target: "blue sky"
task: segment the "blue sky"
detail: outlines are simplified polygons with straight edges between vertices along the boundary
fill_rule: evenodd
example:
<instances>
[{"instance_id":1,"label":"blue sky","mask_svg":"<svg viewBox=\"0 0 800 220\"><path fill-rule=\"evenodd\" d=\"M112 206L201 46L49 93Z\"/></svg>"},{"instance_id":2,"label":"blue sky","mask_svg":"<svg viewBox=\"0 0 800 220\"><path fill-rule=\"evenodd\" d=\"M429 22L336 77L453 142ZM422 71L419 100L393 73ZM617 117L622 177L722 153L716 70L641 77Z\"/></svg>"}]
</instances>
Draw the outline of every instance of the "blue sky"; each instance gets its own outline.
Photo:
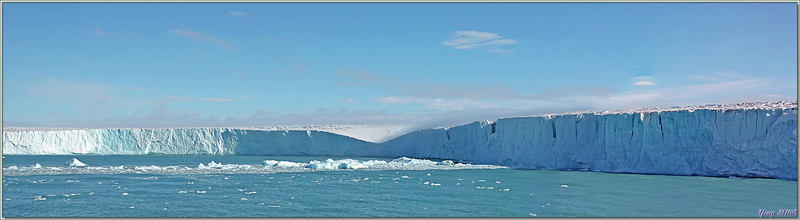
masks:
<instances>
[{"instance_id":1,"label":"blue sky","mask_svg":"<svg viewBox=\"0 0 800 220\"><path fill-rule=\"evenodd\" d=\"M257 126L323 124L406 124L420 126L443 126L505 117L587 110L603 110L756 101L797 100L797 5L791 3L364 3L3 3L3 126L114 127Z\"/></svg>"}]
</instances>

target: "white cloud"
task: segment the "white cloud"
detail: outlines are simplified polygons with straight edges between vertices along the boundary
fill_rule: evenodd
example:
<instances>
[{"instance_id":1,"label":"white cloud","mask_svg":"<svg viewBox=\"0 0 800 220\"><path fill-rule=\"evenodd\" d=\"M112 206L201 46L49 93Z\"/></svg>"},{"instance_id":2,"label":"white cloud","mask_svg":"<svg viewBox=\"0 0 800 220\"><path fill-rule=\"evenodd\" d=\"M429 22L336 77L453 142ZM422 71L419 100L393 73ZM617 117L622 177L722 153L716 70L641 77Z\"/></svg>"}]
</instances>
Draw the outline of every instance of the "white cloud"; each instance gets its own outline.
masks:
<instances>
[{"instance_id":1,"label":"white cloud","mask_svg":"<svg viewBox=\"0 0 800 220\"><path fill-rule=\"evenodd\" d=\"M229 11L228 14L230 16L243 18L250 17L250 14L244 12L236 11Z\"/></svg>"},{"instance_id":2,"label":"white cloud","mask_svg":"<svg viewBox=\"0 0 800 220\"><path fill-rule=\"evenodd\" d=\"M222 48L229 49L232 47L228 43L222 40L217 39L209 35L202 34L196 31L185 29L176 28L170 31L170 33L180 36L182 36L199 43L209 43Z\"/></svg>"},{"instance_id":3,"label":"white cloud","mask_svg":"<svg viewBox=\"0 0 800 220\"><path fill-rule=\"evenodd\" d=\"M497 47L509 45L516 43L516 40L503 37L496 33L473 31L455 31L448 39L442 42L443 45L460 50L468 50L476 48L489 48L488 52L498 53L502 52L507 54L513 52L513 50L496 49Z\"/></svg>"},{"instance_id":4,"label":"white cloud","mask_svg":"<svg viewBox=\"0 0 800 220\"><path fill-rule=\"evenodd\" d=\"M657 83L650 81L636 81L638 82L634 82L633 85L638 86L653 86L658 85Z\"/></svg>"}]
</instances>

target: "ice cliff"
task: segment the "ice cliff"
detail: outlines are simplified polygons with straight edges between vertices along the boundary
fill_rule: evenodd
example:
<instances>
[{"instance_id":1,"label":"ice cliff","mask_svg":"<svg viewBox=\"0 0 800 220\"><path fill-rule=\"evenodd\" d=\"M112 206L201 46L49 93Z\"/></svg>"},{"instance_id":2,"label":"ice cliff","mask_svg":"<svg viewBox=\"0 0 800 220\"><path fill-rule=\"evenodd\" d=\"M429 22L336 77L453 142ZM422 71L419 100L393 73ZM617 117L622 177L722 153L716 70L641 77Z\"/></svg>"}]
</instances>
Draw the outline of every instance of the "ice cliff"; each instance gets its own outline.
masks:
<instances>
[{"instance_id":1,"label":"ice cliff","mask_svg":"<svg viewBox=\"0 0 800 220\"><path fill-rule=\"evenodd\" d=\"M797 102L764 102L736 104L644 109L606 112L586 112L499 119L495 122L483 121L447 128L427 129L414 132L380 143L372 143L341 135L316 130L256 130L225 128L114 129L55 130L51 131L20 130L3 132L3 154L211 154L234 155L305 155L407 157L452 159L466 162L501 165L527 169L588 170L608 172L687 175L761 177L797 180Z\"/></svg>"},{"instance_id":2,"label":"ice cliff","mask_svg":"<svg viewBox=\"0 0 800 220\"><path fill-rule=\"evenodd\" d=\"M549 115L500 119L495 123L484 121L455 127L421 130L390 140L383 145L395 155L420 158L443 158L531 169L586 170L609 172L684 175L762 177L797 180L797 102L773 102L655 109L643 109L627 111Z\"/></svg>"},{"instance_id":3,"label":"ice cliff","mask_svg":"<svg viewBox=\"0 0 800 220\"><path fill-rule=\"evenodd\" d=\"M377 149L374 143L363 141L350 137L321 131L309 130L303 131L291 130L279 131L236 129L229 128L167 128L163 129L100 129L33 131L3 131L3 154L19 154L30 155L53 154L96 154L100 155L117 154L129 155L146 154L180 154L203 155L314 155L349 156L372 155Z\"/></svg>"}]
</instances>

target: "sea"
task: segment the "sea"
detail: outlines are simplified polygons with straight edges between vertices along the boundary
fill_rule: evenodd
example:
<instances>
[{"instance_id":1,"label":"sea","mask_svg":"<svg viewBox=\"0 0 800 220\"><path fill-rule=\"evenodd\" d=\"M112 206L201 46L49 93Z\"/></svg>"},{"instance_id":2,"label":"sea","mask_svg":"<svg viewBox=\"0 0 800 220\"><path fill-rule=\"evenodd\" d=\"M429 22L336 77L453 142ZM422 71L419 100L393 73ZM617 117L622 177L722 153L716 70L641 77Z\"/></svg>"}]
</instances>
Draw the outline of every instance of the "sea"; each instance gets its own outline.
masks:
<instances>
[{"instance_id":1,"label":"sea","mask_svg":"<svg viewBox=\"0 0 800 220\"><path fill-rule=\"evenodd\" d=\"M421 160L406 158L325 157L311 156L228 156L148 155L126 156L96 155L3 155L2 217L792 217L796 218L798 205L797 181L716 177L626 174L583 171L528 170L436 160Z\"/></svg>"}]
</instances>

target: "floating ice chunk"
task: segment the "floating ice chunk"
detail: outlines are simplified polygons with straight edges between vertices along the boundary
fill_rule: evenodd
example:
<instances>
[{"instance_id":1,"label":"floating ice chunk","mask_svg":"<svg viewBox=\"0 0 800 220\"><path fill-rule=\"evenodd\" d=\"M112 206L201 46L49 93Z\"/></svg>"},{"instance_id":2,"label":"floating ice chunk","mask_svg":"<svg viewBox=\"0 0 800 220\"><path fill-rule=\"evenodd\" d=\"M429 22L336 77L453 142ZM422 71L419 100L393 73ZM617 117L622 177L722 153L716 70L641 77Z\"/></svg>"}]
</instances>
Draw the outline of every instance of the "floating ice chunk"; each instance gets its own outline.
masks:
<instances>
[{"instance_id":1,"label":"floating ice chunk","mask_svg":"<svg viewBox=\"0 0 800 220\"><path fill-rule=\"evenodd\" d=\"M215 161L211 161L208 165L208 167L215 168L221 168L223 165L220 163L216 163Z\"/></svg>"},{"instance_id":2,"label":"floating ice chunk","mask_svg":"<svg viewBox=\"0 0 800 220\"><path fill-rule=\"evenodd\" d=\"M207 192L205 191L198 191L196 193L200 194L204 194Z\"/></svg>"},{"instance_id":3,"label":"floating ice chunk","mask_svg":"<svg viewBox=\"0 0 800 220\"><path fill-rule=\"evenodd\" d=\"M441 184L439 183L430 183L431 186L441 186Z\"/></svg>"},{"instance_id":4,"label":"floating ice chunk","mask_svg":"<svg viewBox=\"0 0 800 220\"><path fill-rule=\"evenodd\" d=\"M34 199L34 201L40 201L45 200L47 199L40 196L35 196Z\"/></svg>"},{"instance_id":5,"label":"floating ice chunk","mask_svg":"<svg viewBox=\"0 0 800 220\"><path fill-rule=\"evenodd\" d=\"M377 161L371 161L361 162L357 160L350 159L334 160L329 158L324 161L319 161L313 160L307 165L304 167L311 169L360 169L367 168L371 165L377 164Z\"/></svg>"},{"instance_id":6,"label":"floating ice chunk","mask_svg":"<svg viewBox=\"0 0 800 220\"><path fill-rule=\"evenodd\" d=\"M178 193L184 194L189 192L187 191L180 191Z\"/></svg>"},{"instance_id":7,"label":"floating ice chunk","mask_svg":"<svg viewBox=\"0 0 800 220\"><path fill-rule=\"evenodd\" d=\"M31 167L35 169L42 168L42 166L38 163L36 163L36 164Z\"/></svg>"},{"instance_id":8,"label":"floating ice chunk","mask_svg":"<svg viewBox=\"0 0 800 220\"><path fill-rule=\"evenodd\" d=\"M453 161L449 160L446 160L442 161L438 164L441 165L450 166L456 164Z\"/></svg>"},{"instance_id":9,"label":"floating ice chunk","mask_svg":"<svg viewBox=\"0 0 800 220\"><path fill-rule=\"evenodd\" d=\"M75 158L73 158L65 164L68 166L75 167L82 167L86 166L86 164L82 162Z\"/></svg>"},{"instance_id":10,"label":"floating ice chunk","mask_svg":"<svg viewBox=\"0 0 800 220\"><path fill-rule=\"evenodd\" d=\"M569 186L565 184L564 184L562 185L561 186L561 187L566 188L570 187Z\"/></svg>"},{"instance_id":11,"label":"floating ice chunk","mask_svg":"<svg viewBox=\"0 0 800 220\"><path fill-rule=\"evenodd\" d=\"M149 165L151 166L137 166L133 169L135 170L140 171L159 171L163 169L162 167L154 165Z\"/></svg>"},{"instance_id":12,"label":"floating ice chunk","mask_svg":"<svg viewBox=\"0 0 800 220\"><path fill-rule=\"evenodd\" d=\"M239 199L243 201L248 200L247 198L241 198Z\"/></svg>"},{"instance_id":13,"label":"floating ice chunk","mask_svg":"<svg viewBox=\"0 0 800 220\"><path fill-rule=\"evenodd\" d=\"M295 168L304 167L305 165L306 164L292 162L288 161L287 161L266 160L261 163L266 167L271 167L290 168Z\"/></svg>"},{"instance_id":14,"label":"floating ice chunk","mask_svg":"<svg viewBox=\"0 0 800 220\"><path fill-rule=\"evenodd\" d=\"M121 195L126 196L128 195L128 193L124 193Z\"/></svg>"}]
</instances>

